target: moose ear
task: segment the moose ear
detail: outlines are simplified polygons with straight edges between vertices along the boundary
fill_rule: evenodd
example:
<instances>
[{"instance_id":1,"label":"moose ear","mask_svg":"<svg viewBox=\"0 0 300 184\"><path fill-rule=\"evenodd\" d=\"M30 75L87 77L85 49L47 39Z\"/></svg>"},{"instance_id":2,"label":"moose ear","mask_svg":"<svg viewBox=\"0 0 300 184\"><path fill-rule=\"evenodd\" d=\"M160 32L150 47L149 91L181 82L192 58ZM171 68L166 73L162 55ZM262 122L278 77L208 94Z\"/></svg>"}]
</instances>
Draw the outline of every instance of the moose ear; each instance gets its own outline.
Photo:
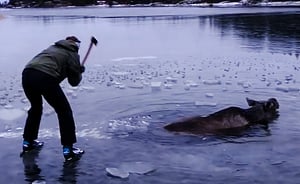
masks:
<instances>
[{"instance_id":1,"label":"moose ear","mask_svg":"<svg viewBox=\"0 0 300 184\"><path fill-rule=\"evenodd\" d=\"M257 102L257 101L247 98L246 99L246 100L249 106L255 106Z\"/></svg>"},{"instance_id":2,"label":"moose ear","mask_svg":"<svg viewBox=\"0 0 300 184\"><path fill-rule=\"evenodd\" d=\"M277 100L274 98L272 98L268 100L266 106L268 109L278 109L279 108L279 104Z\"/></svg>"}]
</instances>

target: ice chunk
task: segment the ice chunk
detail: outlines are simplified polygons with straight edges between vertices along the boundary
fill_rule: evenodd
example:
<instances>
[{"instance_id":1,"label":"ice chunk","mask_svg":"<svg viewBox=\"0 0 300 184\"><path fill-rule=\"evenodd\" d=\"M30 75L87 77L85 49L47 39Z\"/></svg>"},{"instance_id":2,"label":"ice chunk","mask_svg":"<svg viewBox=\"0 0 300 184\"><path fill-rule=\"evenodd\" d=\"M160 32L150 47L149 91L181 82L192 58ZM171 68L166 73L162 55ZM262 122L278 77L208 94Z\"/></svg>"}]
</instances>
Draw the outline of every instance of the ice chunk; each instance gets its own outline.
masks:
<instances>
[{"instance_id":1,"label":"ice chunk","mask_svg":"<svg viewBox=\"0 0 300 184\"><path fill-rule=\"evenodd\" d=\"M6 109L13 109L13 106L11 104L7 104L3 107Z\"/></svg>"},{"instance_id":2,"label":"ice chunk","mask_svg":"<svg viewBox=\"0 0 300 184\"><path fill-rule=\"evenodd\" d=\"M17 109L1 109L0 112L0 119L5 120L14 120L19 118L23 116L24 114L25 116L25 112L23 110Z\"/></svg>"},{"instance_id":3,"label":"ice chunk","mask_svg":"<svg viewBox=\"0 0 300 184\"><path fill-rule=\"evenodd\" d=\"M206 93L205 96L210 98L214 97L214 94L212 93Z\"/></svg>"},{"instance_id":4,"label":"ice chunk","mask_svg":"<svg viewBox=\"0 0 300 184\"><path fill-rule=\"evenodd\" d=\"M127 87L123 84L121 84L116 87L120 89L125 89Z\"/></svg>"},{"instance_id":5,"label":"ice chunk","mask_svg":"<svg viewBox=\"0 0 300 184\"><path fill-rule=\"evenodd\" d=\"M106 171L110 177L111 176L116 177L124 179L129 177L129 172L127 172L121 169L115 168L106 168Z\"/></svg>"},{"instance_id":6,"label":"ice chunk","mask_svg":"<svg viewBox=\"0 0 300 184\"><path fill-rule=\"evenodd\" d=\"M288 81L294 80L293 79L293 75L287 75L286 77L285 75L285 80Z\"/></svg>"},{"instance_id":7,"label":"ice chunk","mask_svg":"<svg viewBox=\"0 0 300 184\"><path fill-rule=\"evenodd\" d=\"M126 171L130 173L141 174L145 174L155 171L155 169L151 164L143 162L131 162L129 163L125 163L121 165L122 170Z\"/></svg>"},{"instance_id":8,"label":"ice chunk","mask_svg":"<svg viewBox=\"0 0 300 184\"><path fill-rule=\"evenodd\" d=\"M191 80L188 80L184 82L186 86L193 87L198 87L198 84Z\"/></svg>"},{"instance_id":9,"label":"ice chunk","mask_svg":"<svg viewBox=\"0 0 300 184\"><path fill-rule=\"evenodd\" d=\"M173 85L171 84L164 84L164 87L167 89L172 89Z\"/></svg>"},{"instance_id":10,"label":"ice chunk","mask_svg":"<svg viewBox=\"0 0 300 184\"><path fill-rule=\"evenodd\" d=\"M169 82L171 82L176 83L178 79L173 77L168 77L165 79Z\"/></svg>"},{"instance_id":11,"label":"ice chunk","mask_svg":"<svg viewBox=\"0 0 300 184\"><path fill-rule=\"evenodd\" d=\"M20 102L24 103L28 103L30 101L26 98L24 98L20 100L22 101Z\"/></svg>"},{"instance_id":12,"label":"ice chunk","mask_svg":"<svg viewBox=\"0 0 300 184\"><path fill-rule=\"evenodd\" d=\"M161 90L162 82L151 82L151 84L150 84L153 91Z\"/></svg>"},{"instance_id":13,"label":"ice chunk","mask_svg":"<svg viewBox=\"0 0 300 184\"><path fill-rule=\"evenodd\" d=\"M245 82L242 84L243 88L250 88L251 87L251 83L247 82Z\"/></svg>"},{"instance_id":14,"label":"ice chunk","mask_svg":"<svg viewBox=\"0 0 300 184\"><path fill-rule=\"evenodd\" d=\"M190 86L189 85L185 85L184 89L188 91L189 89L190 91Z\"/></svg>"},{"instance_id":15,"label":"ice chunk","mask_svg":"<svg viewBox=\"0 0 300 184\"><path fill-rule=\"evenodd\" d=\"M142 89L144 86L141 84L132 84L127 86L130 88L138 89Z\"/></svg>"},{"instance_id":16,"label":"ice chunk","mask_svg":"<svg viewBox=\"0 0 300 184\"><path fill-rule=\"evenodd\" d=\"M124 179L129 177L130 174L147 174L151 172L155 171L155 169L151 164L142 162L127 162L129 163L124 163L118 168L106 168L106 172L107 172L109 176L111 176Z\"/></svg>"},{"instance_id":17,"label":"ice chunk","mask_svg":"<svg viewBox=\"0 0 300 184\"><path fill-rule=\"evenodd\" d=\"M221 81L219 80L203 80L203 83L207 85L220 85L221 83Z\"/></svg>"}]
</instances>

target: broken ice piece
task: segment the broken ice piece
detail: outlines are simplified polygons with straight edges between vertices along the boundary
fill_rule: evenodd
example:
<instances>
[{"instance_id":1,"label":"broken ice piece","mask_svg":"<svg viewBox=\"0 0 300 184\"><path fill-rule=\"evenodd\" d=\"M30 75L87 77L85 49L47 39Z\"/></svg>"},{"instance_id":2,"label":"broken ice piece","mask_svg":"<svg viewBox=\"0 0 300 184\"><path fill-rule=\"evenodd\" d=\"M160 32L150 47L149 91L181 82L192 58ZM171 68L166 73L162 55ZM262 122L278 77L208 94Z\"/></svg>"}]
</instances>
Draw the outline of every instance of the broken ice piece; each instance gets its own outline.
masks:
<instances>
[{"instance_id":1,"label":"broken ice piece","mask_svg":"<svg viewBox=\"0 0 300 184\"><path fill-rule=\"evenodd\" d=\"M144 86L141 84L131 84L127 86L130 88L137 89L142 89Z\"/></svg>"},{"instance_id":2,"label":"broken ice piece","mask_svg":"<svg viewBox=\"0 0 300 184\"><path fill-rule=\"evenodd\" d=\"M146 174L154 171L155 169L151 164L143 162L132 162L128 163L125 163L121 165L122 170L126 171L130 173L141 174Z\"/></svg>"},{"instance_id":3,"label":"broken ice piece","mask_svg":"<svg viewBox=\"0 0 300 184\"><path fill-rule=\"evenodd\" d=\"M169 82L173 82L176 83L178 79L173 77L168 77L165 79Z\"/></svg>"},{"instance_id":4,"label":"broken ice piece","mask_svg":"<svg viewBox=\"0 0 300 184\"><path fill-rule=\"evenodd\" d=\"M160 90L161 88L162 82L151 82L151 86L152 90Z\"/></svg>"},{"instance_id":5,"label":"broken ice piece","mask_svg":"<svg viewBox=\"0 0 300 184\"><path fill-rule=\"evenodd\" d=\"M171 84L164 84L165 88L168 89L172 89L173 85Z\"/></svg>"},{"instance_id":6,"label":"broken ice piece","mask_svg":"<svg viewBox=\"0 0 300 184\"><path fill-rule=\"evenodd\" d=\"M107 172L109 176L120 178L124 179L129 177L129 172L127 172L123 170L116 168L106 168L106 172Z\"/></svg>"},{"instance_id":7,"label":"broken ice piece","mask_svg":"<svg viewBox=\"0 0 300 184\"><path fill-rule=\"evenodd\" d=\"M205 96L210 98L214 97L214 94L212 93L206 93Z\"/></svg>"},{"instance_id":8,"label":"broken ice piece","mask_svg":"<svg viewBox=\"0 0 300 184\"><path fill-rule=\"evenodd\" d=\"M221 81L219 80L204 80L203 83L207 85L220 85L221 83Z\"/></svg>"}]
</instances>

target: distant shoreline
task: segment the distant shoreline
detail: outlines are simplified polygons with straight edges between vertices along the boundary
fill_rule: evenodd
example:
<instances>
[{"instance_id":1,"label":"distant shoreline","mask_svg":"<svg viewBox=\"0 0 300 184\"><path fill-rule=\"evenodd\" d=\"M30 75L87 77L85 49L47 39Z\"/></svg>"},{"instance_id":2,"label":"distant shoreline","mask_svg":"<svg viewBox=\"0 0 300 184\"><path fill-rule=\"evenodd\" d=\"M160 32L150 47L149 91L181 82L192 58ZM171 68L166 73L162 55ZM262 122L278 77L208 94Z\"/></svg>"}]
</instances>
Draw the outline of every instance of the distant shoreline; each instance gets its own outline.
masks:
<instances>
[{"instance_id":1,"label":"distant shoreline","mask_svg":"<svg viewBox=\"0 0 300 184\"><path fill-rule=\"evenodd\" d=\"M170 4L154 3L148 4L137 4L133 5L123 4L115 4L110 6L106 4L98 5L76 6L72 6L54 5L51 7L31 7L25 4L22 6L11 6L9 5L1 7L0 8L14 9L23 8L76 8L93 7L98 8L96 7L111 8L122 8L149 7L195 7L204 8L208 7L225 8L229 7L227 8L240 7L238 8L247 7L272 7L276 8L276 7L280 8L287 7L300 7L300 1L288 1L276 2L272 2L250 3L246 2L248 1L233 2L223 1L225 2L215 3L192 3Z\"/></svg>"}]
</instances>

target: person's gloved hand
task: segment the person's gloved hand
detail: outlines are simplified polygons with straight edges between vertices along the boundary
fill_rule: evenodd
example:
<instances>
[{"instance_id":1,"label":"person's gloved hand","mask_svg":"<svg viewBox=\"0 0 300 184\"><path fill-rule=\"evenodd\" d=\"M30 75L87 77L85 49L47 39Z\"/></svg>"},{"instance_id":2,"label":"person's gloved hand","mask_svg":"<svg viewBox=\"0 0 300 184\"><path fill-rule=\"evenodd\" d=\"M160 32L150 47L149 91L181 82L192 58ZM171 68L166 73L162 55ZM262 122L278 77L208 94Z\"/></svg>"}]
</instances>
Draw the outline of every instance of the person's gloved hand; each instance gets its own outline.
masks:
<instances>
[{"instance_id":1,"label":"person's gloved hand","mask_svg":"<svg viewBox=\"0 0 300 184\"><path fill-rule=\"evenodd\" d=\"M80 67L80 71L81 73L85 72L85 68L82 64Z\"/></svg>"}]
</instances>

